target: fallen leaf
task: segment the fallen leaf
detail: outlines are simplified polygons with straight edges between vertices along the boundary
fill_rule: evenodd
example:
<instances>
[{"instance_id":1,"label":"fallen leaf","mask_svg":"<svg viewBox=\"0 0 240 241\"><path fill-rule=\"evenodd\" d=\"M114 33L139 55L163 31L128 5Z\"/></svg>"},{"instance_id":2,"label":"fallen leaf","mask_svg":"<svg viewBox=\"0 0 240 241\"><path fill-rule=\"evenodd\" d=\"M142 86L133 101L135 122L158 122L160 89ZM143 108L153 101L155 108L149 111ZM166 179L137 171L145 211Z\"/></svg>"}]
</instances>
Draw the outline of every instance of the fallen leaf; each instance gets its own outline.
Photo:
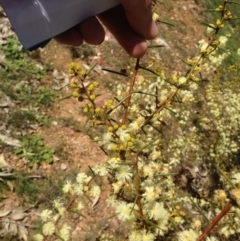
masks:
<instances>
[{"instance_id":1,"label":"fallen leaf","mask_svg":"<svg viewBox=\"0 0 240 241\"><path fill-rule=\"evenodd\" d=\"M8 231L10 226L10 222L9 218L4 218L2 222L3 226L3 230L8 233Z\"/></svg>"},{"instance_id":2,"label":"fallen leaf","mask_svg":"<svg viewBox=\"0 0 240 241\"><path fill-rule=\"evenodd\" d=\"M11 191L13 191L15 186L15 183L12 181L7 181L7 184Z\"/></svg>"},{"instance_id":3,"label":"fallen leaf","mask_svg":"<svg viewBox=\"0 0 240 241\"><path fill-rule=\"evenodd\" d=\"M0 172L0 177L5 177L12 176L14 174L12 173Z\"/></svg>"},{"instance_id":4,"label":"fallen leaf","mask_svg":"<svg viewBox=\"0 0 240 241\"><path fill-rule=\"evenodd\" d=\"M9 227L7 231L9 232L7 233L10 233L15 236L15 234L16 236L18 232L17 223L12 221L11 220Z\"/></svg>"},{"instance_id":5,"label":"fallen leaf","mask_svg":"<svg viewBox=\"0 0 240 241\"><path fill-rule=\"evenodd\" d=\"M12 212L12 210L8 210L4 211L0 210L0 218L4 217L8 215Z\"/></svg>"},{"instance_id":6,"label":"fallen leaf","mask_svg":"<svg viewBox=\"0 0 240 241\"><path fill-rule=\"evenodd\" d=\"M12 214L11 217L13 220L18 221L23 219L27 216L26 215L23 211L22 213L22 210L17 210L15 209Z\"/></svg>"},{"instance_id":7,"label":"fallen leaf","mask_svg":"<svg viewBox=\"0 0 240 241\"><path fill-rule=\"evenodd\" d=\"M1 153L0 156L0 168L2 168L10 165L5 161L5 159L3 153Z\"/></svg>"},{"instance_id":8,"label":"fallen leaf","mask_svg":"<svg viewBox=\"0 0 240 241\"><path fill-rule=\"evenodd\" d=\"M92 205L90 206L93 208L97 205L98 201L99 203L100 195L96 197L95 196L95 200L94 198Z\"/></svg>"},{"instance_id":9,"label":"fallen leaf","mask_svg":"<svg viewBox=\"0 0 240 241\"><path fill-rule=\"evenodd\" d=\"M29 240L28 239L28 231L25 227L21 225L21 227L19 224L18 228L18 232L19 238L24 240L25 241Z\"/></svg>"},{"instance_id":10,"label":"fallen leaf","mask_svg":"<svg viewBox=\"0 0 240 241\"><path fill-rule=\"evenodd\" d=\"M16 139L10 137L0 134L0 139L2 142L7 144L11 146L20 147L21 145L20 141Z\"/></svg>"},{"instance_id":11,"label":"fallen leaf","mask_svg":"<svg viewBox=\"0 0 240 241\"><path fill-rule=\"evenodd\" d=\"M13 105L13 103L12 103L10 98L1 91L0 92L0 107L9 107Z\"/></svg>"}]
</instances>

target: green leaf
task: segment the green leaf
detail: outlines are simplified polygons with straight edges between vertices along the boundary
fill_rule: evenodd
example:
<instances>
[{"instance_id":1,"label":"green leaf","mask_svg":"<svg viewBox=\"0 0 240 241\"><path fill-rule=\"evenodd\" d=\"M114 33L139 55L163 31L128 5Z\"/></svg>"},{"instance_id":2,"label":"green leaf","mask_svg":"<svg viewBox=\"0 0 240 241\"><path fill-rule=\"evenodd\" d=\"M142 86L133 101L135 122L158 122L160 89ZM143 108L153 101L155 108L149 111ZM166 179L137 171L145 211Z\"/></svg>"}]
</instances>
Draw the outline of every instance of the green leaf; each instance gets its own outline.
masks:
<instances>
[{"instance_id":1,"label":"green leaf","mask_svg":"<svg viewBox=\"0 0 240 241\"><path fill-rule=\"evenodd\" d=\"M21 148L17 148L15 151L16 154L21 154L23 151L23 149Z\"/></svg>"}]
</instances>

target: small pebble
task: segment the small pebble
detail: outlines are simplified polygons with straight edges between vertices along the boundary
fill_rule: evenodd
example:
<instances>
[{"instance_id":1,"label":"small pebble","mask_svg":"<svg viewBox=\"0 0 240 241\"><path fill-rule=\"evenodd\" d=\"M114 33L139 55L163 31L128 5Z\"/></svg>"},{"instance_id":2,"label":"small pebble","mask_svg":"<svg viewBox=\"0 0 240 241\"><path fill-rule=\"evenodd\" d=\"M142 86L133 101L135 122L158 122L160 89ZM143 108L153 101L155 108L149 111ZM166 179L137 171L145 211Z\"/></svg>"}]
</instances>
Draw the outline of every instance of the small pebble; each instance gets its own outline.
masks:
<instances>
[{"instance_id":1,"label":"small pebble","mask_svg":"<svg viewBox=\"0 0 240 241\"><path fill-rule=\"evenodd\" d=\"M60 169L63 171L65 171L67 169L67 165L63 163L60 165Z\"/></svg>"}]
</instances>

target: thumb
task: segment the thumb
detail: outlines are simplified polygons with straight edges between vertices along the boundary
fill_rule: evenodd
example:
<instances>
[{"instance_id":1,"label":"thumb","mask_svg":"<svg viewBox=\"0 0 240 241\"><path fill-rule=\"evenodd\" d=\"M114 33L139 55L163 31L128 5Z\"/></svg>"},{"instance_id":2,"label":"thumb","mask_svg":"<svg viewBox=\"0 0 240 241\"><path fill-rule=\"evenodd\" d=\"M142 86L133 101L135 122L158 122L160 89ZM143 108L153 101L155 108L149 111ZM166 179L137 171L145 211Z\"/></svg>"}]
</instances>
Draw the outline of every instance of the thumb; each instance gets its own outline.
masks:
<instances>
[{"instance_id":1,"label":"thumb","mask_svg":"<svg viewBox=\"0 0 240 241\"><path fill-rule=\"evenodd\" d=\"M150 40L156 37L158 32L157 26L156 25L152 18L152 10L151 12L152 4L152 0L121 0L122 5L123 4L125 11L126 17L130 25L134 31L146 39Z\"/></svg>"}]
</instances>

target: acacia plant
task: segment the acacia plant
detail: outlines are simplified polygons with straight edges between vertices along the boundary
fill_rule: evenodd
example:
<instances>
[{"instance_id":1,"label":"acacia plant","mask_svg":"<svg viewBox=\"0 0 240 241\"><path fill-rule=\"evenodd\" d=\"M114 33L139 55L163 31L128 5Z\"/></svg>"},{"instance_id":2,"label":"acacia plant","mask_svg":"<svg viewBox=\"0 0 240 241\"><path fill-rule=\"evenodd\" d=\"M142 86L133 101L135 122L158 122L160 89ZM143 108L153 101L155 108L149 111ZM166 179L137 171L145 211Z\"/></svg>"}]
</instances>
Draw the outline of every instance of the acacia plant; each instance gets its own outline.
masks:
<instances>
[{"instance_id":1,"label":"acacia plant","mask_svg":"<svg viewBox=\"0 0 240 241\"><path fill-rule=\"evenodd\" d=\"M219 54L219 49L227 46L227 36L221 36L221 30L226 26L228 21L234 18L228 8L231 3L239 8L239 4L228 0L224 0L217 8L212 10L218 14L218 18L215 23L211 23L207 25L208 40L200 40L198 44L199 50L195 57L184 60L187 67L187 72L183 74L177 71L172 74L168 73L156 62L151 69L143 67L140 58L136 60L135 68L131 76L125 75L132 80L129 86L119 84L116 88L116 97L106 100L102 106L97 103L99 82L95 81L90 83L85 78L90 74L92 69L87 72L80 66L72 63L69 72L72 77L73 96L85 104L83 110L88 118L87 123L92 129L104 126L105 130L103 134L95 138L108 157L108 161L104 164L93 166L90 173L78 173L75 181L67 181L63 187L63 194L71 198L68 204L58 200L53 201L54 210L46 209L42 211L41 218L43 225L41 234L34 235L33 240L72 240L71 224L66 222L65 217L74 210L82 219L86 218L84 210L91 208L92 201L101 196L101 187L95 179L107 177L111 190L105 204L115 211L113 216L117 217L125 228L125 240L134 241L174 240L184 241L205 240L211 241L224 240L237 240L240 236L240 171L239 162L240 154L239 150L240 138L240 94L239 90L240 72L240 65L223 66L222 62L230 53ZM121 238L98 234L95 240L124 240ZM212 228L217 225L216 229Z\"/></svg>"}]
</instances>

